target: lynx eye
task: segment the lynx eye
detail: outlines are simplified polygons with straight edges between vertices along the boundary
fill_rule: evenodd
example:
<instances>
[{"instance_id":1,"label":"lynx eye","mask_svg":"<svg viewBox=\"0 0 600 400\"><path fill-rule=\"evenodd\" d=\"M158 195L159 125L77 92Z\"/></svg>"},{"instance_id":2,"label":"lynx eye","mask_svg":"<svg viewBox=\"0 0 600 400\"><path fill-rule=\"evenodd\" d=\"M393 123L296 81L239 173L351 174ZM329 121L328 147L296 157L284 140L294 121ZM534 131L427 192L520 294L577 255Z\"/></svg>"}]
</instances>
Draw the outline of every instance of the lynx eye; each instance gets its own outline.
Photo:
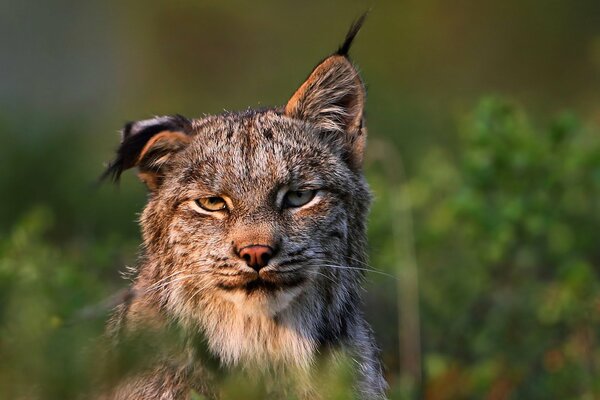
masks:
<instances>
[{"instance_id":1,"label":"lynx eye","mask_svg":"<svg viewBox=\"0 0 600 400\"><path fill-rule=\"evenodd\" d=\"M201 198L194 200L195 205L206 211L213 212L227 209L227 205L224 199L220 197L216 196L207 197Z\"/></svg>"},{"instance_id":2,"label":"lynx eye","mask_svg":"<svg viewBox=\"0 0 600 400\"><path fill-rule=\"evenodd\" d=\"M315 196L317 192L316 190L297 190L295 191L290 191L285 194L283 201L283 207L300 207L305 205L311 201Z\"/></svg>"}]
</instances>

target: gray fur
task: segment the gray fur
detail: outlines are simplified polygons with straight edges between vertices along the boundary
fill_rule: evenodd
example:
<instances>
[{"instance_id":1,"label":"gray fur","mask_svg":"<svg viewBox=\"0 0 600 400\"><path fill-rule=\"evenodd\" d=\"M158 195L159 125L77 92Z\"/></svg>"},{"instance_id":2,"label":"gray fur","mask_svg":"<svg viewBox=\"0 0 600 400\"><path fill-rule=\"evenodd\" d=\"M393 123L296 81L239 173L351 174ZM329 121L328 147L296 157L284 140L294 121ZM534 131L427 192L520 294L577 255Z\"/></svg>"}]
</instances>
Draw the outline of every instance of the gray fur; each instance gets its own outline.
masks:
<instances>
[{"instance_id":1,"label":"gray fur","mask_svg":"<svg viewBox=\"0 0 600 400\"><path fill-rule=\"evenodd\" d=\"M226 368L270 370L272 374L306 376L308 381L318 354L340 351L353 358L357 376L356 394L363 399L383 399L386 386L371 330L361 312L361 288L366 257L366 219L371 197L362 172L362 156L366 133L362 121L364 89L357 72L345 56L333 55L316 68L303 86L284 108L230 113L193 120L180 129L166 127L165 138L151 142L152 132L143 155L135 149L135 162L152 191L140 220L143 234L143 249L132 287L136 295L131 303L120 306L112 320L110 330L116 338L128 333L175 324L186 332L200 333L205 338L210 353ZM185 398L183 387L206 388L205 382L187 382L182 370L200 368L202 360L188 357L183 367L170 370L158 365L153 372L124 381L113 393L113 398ZM271 288L251 291L243 288L250 272L235 250L250 244L266 244L279 249L268 265ZM285 190L319 189L316 199L302 208L282 209L280 199ZM226 212L200 213L193 206L194 199L208 196L224 196L230 206ZM152 120L137 123L128 129L138 132L154 125ZM181 141L181 132L190 139Z\"/></svg>"}]
</instances>

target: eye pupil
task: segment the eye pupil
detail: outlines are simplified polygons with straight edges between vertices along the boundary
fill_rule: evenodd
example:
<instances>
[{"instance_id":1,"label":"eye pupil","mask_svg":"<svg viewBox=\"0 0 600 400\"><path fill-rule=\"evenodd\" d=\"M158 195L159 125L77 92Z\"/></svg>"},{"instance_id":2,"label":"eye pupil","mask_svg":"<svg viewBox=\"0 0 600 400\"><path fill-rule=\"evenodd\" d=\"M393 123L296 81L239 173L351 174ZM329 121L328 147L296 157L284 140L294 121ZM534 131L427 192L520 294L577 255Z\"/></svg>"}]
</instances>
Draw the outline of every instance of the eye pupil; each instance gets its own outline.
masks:
<instances>
[{"instance_id":1,"label":"eye pupil","mask_svg":"<svg viewBox=\"0 0 600 400\"><path fill-rule=\"evenodd\" d=\"M227 207L226 203L222 197L215 196L208 197L202 198L195 200L196 205L201 208L207 211L217 211L226 209Z\"/></svg>"},{"instance_id":2,"label":"eye pupil","mask_svg":"<svg viewBox=\"0 0 600 400\"><path fill-rule=\"evenodd\" d=\"M289 208L301 207L307 204L313 199L316 194L316 190L297 190L295 191L291 191L286 194L284 200L283 206Z\"/></svg>"}]
</instances>

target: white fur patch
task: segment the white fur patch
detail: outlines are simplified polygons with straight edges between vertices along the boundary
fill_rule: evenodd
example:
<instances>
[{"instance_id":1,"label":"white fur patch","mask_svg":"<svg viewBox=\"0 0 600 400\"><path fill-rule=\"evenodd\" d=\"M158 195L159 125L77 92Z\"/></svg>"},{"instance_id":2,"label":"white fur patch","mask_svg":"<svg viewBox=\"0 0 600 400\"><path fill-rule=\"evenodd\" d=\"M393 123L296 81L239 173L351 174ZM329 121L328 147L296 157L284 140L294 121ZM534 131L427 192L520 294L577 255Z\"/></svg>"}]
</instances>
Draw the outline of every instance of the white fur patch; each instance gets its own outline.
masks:
<instances>
[{"instance_id":1,"label":"white fur patch","mask_svg":"<svg viewBox=\"0 0 600 400\"><path fill-rule=\"evenodd\" d=\"M209 348L226 366L240 366L244 368L257 368L265 370L269 368L295 368L306 371L312 364L316 351L317 343L313 335L314 330L309 318L305 317L302 312L293 307L294 300L298 295L301 289L281 291L276 296L259 294L248 296L243 291L224 292L214 297L200 313L200 322L205 334Z\"/></svg>"},{"instance_id":2,"label":"white fur patch","mask_svg":"<svg viewBox=\"0 0 600 400\"><path fill-rule=\"evenodd\" d=\"M302 287L295 287L290 289L278 291L273 293L266 294L262 292L248 295L242 290L226 291L221 291L219 294L222 298L232 303L236 306L236 310L243 315L253 316L260 316L273 317L287 308L293 299L295 299L302 290Z\"/></svg>"}]
</instances>

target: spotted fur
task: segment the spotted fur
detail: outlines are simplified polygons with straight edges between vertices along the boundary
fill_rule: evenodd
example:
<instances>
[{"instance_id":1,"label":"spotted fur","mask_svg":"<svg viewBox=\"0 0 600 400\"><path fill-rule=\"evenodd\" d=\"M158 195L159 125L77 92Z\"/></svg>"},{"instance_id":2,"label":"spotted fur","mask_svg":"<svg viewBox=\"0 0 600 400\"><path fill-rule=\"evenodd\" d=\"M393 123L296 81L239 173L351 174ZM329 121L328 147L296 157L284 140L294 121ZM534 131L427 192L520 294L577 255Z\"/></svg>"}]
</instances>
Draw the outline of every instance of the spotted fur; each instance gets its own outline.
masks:
<instances>
[{"instance_id":1,"label":"spotted fur","mask_svg":"<svg viewBox=\"0 0 600 400\"><path fill-rule=\"evenodd\" d=\"M196 119L164 117L127 124L117 157L106 173L117 179L124 169L137 166L151 193L141 217L143 248L132 287L133 301L118 308L110 325L115 338L131 332L174 324L186 331L203 335L210 354L225 368L237 368L309 377L318 355L338 350L353 359L357 376L356 393L363 399L383 399L386 386L371 331L361 312L361 289L366 261L366 219L371 197L361 169L366 133L363 123L364 85L346 54L360 24L353 27L340 51L321 62L284 107L224 114ZM160 366L153 375L128 380L116 389L114 398L184 398L185 377L177 367L167 380L155 378L168 373ZM261 243L277 249L273 257L257 277L236 253L242 247ZM283 208L280 201L286 190L317 189L316 197L303 207ZM228 210L201 214L194 207L194 199L220 195L228 200ZM202 364L202 360L192 357L189 365ZM188 382L188 387L204 387L197 382Z\"/></svg>"}]
</instances>

